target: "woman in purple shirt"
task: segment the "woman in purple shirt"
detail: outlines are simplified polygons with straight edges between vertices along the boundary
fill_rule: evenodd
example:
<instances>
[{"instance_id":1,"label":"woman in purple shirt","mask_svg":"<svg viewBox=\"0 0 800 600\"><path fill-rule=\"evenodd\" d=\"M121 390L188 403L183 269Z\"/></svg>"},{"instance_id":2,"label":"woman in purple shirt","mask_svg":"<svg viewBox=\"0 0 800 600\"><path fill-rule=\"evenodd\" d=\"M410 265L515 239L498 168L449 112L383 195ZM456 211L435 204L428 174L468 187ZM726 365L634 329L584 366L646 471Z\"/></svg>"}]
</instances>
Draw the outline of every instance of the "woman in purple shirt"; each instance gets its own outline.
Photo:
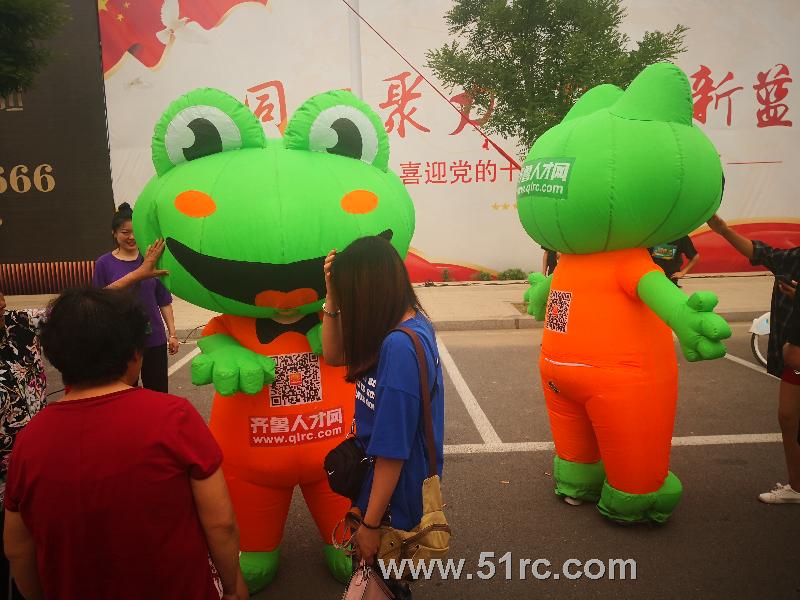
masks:
<instances>
[{"instance_id":1,"label":"woman in purple shirt","mask_svg":"<svg viewBox=\"0 0 800 600\"><path fill-rule=\"evenodd\" d=\"M116 244L116 249L99 257L96 262L93 277L93 284L97 287L126 287L133 285L149 318L150 330L144 351L141 378L143 387L157 391L168 392L167 354L177 354L179 344L175 329L171 295L158 277L165 274L165 271L151 271L148 278L142 279L136 275L141 274L144 259L140 253L133 234L132 223L132 210L128 203L122 203L112 219L112 231Z\"/></svg>"}]
</instances>

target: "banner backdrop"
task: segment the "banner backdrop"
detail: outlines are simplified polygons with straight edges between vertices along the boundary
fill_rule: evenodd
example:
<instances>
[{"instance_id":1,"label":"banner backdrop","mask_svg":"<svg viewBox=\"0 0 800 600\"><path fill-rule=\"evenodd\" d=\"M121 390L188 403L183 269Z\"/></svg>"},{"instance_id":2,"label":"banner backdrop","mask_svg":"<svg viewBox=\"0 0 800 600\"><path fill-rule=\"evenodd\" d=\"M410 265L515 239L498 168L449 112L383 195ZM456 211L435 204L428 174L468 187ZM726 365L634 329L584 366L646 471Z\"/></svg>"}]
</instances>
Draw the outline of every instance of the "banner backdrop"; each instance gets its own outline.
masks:
<instances>
[{"instance_id":1,"label":"banner backdrop","mask_svg":"<svg viewBox=\"0 0 800 600\"><path fill-rule=\"evenodd\" d=\"M114 207L109 166L103 83L100 60L97 9L95 2L70 2L71 19L50 46L55 54L52 63L36 79L32 89L0 99L0 264L0 290L8 294L52 291L86 280L95 258L111 246L110 224Z\"/></svg>"},{"instance_id":2,"label":"banner backdrop","mask_svg":"<svg viewBox=\"0 0 800 600\"><path fill-rule=\"evenodd\" d=\"M170 101L196 86L216 86L245 101L261 120L268 136L280 136L289 116L307 97L325 90L351 87L347 6L341 0L99 0L115 202L133 202L152 173L149 145L153 126ZM425 65L425 53L451 40L443 16L453 3L449 0L360 0L360 13L385 39L361 25L364 98L383 118L392 148L390 164L407 185L417 210L417 229L412 245L417 255L410 260L417 279L440 279L445 266L452 275L467 277L476 270L539 269L542 251L523 233L514 204L515 161L526 149L517 147L515 140L493 138L501 150L489 143L458 112L481 124L492 117L475 110L464 90L445 90ZM773 0L761 4L756 12L748 0L639 0L628 2L624 30L636 41L648 30L669 29L679 23L690 27L686 40L688 51L677 60L693 85L696 121L719 147L728 180L721 215L735 223L746 224L748 233L776 245L800 245L800 213L790 177L800 168L797 128L800 94L792 80L800 66L800 46L796 42L800 16L794 0ZM714 237L698 232L695 237L706 270L729 271L749 268ZM390 47L389 43L444 93L444 99Z\"/></svg>"}]
</instances>

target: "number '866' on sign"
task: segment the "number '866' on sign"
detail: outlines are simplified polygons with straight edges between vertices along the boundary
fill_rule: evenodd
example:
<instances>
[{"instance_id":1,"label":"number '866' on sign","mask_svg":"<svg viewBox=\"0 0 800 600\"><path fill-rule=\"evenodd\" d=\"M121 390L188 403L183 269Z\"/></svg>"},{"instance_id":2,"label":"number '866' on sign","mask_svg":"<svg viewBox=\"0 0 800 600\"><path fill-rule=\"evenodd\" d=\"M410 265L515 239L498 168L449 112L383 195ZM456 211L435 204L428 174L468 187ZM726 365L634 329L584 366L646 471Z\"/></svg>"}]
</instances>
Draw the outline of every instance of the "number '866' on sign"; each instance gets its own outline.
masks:
<instances>
[{"instance_id":1,"label":"number '866' on sign","mask_svg":"<svg viewBox=\"0 0 800 600\"><path fill-rule=\"evenodd\" d=\"M8 170L0 165L0 194L15 192L19 194L23 194L33 190L44 193L50 192L55 188L56 184L52 166L48 164L41 164L34 167L32 171L27 165L20 164L12 167Z\"/></svg>"}]
</instances>

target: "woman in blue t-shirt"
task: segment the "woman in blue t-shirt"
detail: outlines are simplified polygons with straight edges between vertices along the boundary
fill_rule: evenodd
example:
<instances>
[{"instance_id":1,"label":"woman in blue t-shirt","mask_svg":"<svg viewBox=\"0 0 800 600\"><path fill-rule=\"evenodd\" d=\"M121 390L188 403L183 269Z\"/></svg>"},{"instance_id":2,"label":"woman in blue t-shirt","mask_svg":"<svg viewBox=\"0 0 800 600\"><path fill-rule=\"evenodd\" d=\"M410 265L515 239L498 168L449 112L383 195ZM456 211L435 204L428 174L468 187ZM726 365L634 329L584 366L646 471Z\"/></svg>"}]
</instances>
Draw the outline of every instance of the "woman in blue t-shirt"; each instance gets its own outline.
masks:
<instances>
[{"instance_id":1,"label":"woman in blue t-shirt","mask_svg":"<svg viewBox=\"0 0 800 600\"><path fill-rule=\"evenodd\" d=\"M423 310L411 284L404 263L392 245L382 237L365 237L354 242L340 253L331 252L324 261L327 292L323 321L323 352L327 364L347 366L347 380L356 383L355 414L357 436L374 460L356 504L363 517L363 526L357 530L354 540L357 556L372 564L380 543L380 525L388 521L397 529L410 530L418 525L422 516L422 482L428 477L427 457L421 413L421 398L419 368L413 342L406 333L391 331L400 325L412 329L422 341L431 389L432 414L438 470L441 477L443 460L444 403L442 376L434 329ZM398 590L402 597L409 597L407 590Z\"/></svg>"}]
</instances>

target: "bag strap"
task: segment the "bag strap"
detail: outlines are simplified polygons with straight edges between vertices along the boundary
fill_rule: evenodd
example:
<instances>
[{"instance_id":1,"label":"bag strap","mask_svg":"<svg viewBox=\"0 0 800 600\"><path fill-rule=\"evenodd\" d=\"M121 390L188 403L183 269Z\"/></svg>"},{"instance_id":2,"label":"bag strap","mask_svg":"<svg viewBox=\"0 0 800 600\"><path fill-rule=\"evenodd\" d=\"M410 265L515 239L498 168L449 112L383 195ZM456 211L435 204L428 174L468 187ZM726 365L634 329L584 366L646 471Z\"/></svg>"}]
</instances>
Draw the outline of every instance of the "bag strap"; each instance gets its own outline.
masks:
<instances>
[{"instance_id":1,"label":"bag strap","mask_svg":"<svg viewBox=\"0 0 800 600\"><path fill-rule=\"evenodd\" d=\"M428 458L428 478L438 474L434 436L432 413L432 406L431 389L428 382L428 370L423 347L420 339L416 332L409 328L405 327L398 327L393 331L401 331L410 337L413 343L419 369L420 379L421 398L422 416L424 428L424 434Z\"/></svg>"}]
</instances>

